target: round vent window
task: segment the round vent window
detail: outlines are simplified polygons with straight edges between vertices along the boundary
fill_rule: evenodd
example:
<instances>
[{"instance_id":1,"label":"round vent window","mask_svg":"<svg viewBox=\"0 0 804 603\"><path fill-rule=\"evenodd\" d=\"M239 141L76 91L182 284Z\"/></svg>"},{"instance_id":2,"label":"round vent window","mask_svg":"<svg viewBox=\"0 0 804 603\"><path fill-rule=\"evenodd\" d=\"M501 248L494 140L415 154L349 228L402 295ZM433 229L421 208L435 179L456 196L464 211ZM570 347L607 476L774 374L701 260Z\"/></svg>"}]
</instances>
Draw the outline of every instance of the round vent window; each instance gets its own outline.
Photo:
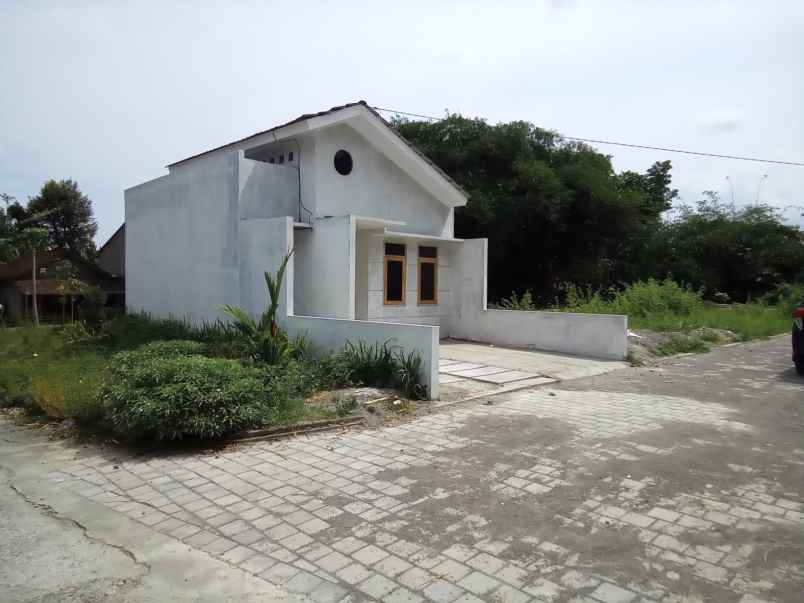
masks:
<instances>
[{"instance_id":1,"label":"round vent window","mask_svg":"<svg viewBox=\"0 0 804 603\"><path fill-rule=\"evenodd\" d=\"M347 175L352 171L353 165L352 157L349 152L341 149L336 152L334 156L334 166L337 172L342 175Z\"/></svg>"}]
</instances>

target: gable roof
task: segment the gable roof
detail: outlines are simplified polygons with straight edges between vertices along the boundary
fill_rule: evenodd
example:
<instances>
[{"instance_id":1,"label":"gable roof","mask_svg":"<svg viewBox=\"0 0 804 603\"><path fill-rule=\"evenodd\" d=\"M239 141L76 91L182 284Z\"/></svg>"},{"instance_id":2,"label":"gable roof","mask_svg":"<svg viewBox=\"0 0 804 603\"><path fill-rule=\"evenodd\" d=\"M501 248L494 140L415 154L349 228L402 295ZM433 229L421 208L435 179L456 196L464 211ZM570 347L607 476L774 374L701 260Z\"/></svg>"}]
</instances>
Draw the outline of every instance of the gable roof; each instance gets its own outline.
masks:
<instances>
[{"instance_id":1,"label":"gable roof","mask_svg":"<svg viewBox=\"0 0 804 603\"><path fill-rule=\"evenodd\" d=\"M52 250L37 252L37 266L43 267L61 259L68 259L75 264L79 264L96 274L100 278L110 279L115 278L94 263L66 249L61 248ZM5 264L0 263L0 281L13 281L22 278L30 278L33 266L32 253L28 252Z\"/></svg>"},{"instance_id":2,"label":"gable roof","mask_svg":"<svg viewBox=\"0 0 804 603\"><path fill-rule=\"evenodd\" d=\"M327 110L315 113L304 114L292 120L269 129L257 132L248 136L202 152L169 164L165 167L172 167L217 151L242 144L266 134L270 134L287 127L298 123L320 117L328 116L337 112L354 107L362 107L377 119L391 132L401 144L414 152L416 156L448 183L452 187L458 191L463 197L468 198L468 193L456 182L438 166L410 142L404 138L400 133L371 106L364 100L333 107Z\"/></svg>"}]
</instances>

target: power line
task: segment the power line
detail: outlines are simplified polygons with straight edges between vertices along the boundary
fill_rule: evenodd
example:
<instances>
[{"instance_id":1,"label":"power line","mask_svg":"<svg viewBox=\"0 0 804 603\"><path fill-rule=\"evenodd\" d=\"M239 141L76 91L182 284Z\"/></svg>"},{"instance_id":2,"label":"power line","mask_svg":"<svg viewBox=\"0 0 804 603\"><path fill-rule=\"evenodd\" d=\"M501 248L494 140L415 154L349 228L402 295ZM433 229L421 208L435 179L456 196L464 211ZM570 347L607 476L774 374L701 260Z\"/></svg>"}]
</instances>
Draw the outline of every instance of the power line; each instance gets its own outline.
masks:
<instances>
[{"instance_id":1,"label":"power line","mask_svg":"<svg viewBox=\"0 0 804 603\"><path fill-rule=\"evenodd\" d=\"M599 144L604 144L632 148L668 152L706 157L728 159L773 164L792 166L804 167L804 162L787 161L732 155L693 151L682 149L635 144L611 141L560 135L563 139ZM375 110L380 111L423 118L438 121L442 120L443 118L377 107L373 107Z\"/></svg>"}]
</instances>

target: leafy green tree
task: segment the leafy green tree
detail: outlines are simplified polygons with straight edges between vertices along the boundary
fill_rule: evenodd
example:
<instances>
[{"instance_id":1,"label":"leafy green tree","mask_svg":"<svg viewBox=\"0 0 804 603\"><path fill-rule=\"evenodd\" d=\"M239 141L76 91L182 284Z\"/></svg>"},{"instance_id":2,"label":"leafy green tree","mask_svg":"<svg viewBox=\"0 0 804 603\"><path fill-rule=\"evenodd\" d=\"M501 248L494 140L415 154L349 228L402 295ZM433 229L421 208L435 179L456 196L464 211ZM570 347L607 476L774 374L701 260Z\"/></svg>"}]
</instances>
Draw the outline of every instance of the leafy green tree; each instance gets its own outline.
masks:
<instances>
[{"instance_id":1,"label":"leafy green tree","mask_svg":"<svg viewBox=\"0 0 804 603\"><path fill-rule=\"evenodd\" d=\"M25 209L18 203L14 197L5 193L0 193L0 225L0 263L8 262L14 259L20 255L16 235L26 215Z\"/></svg>"},{"instance_id":2,"label":"leafy green tree","mask_svg":"<svg viewBox=\"0 0 804 603\"><path fill-rule=\"evenodd\" d=\"M804 234L798 227L785 224L778 210L766 205L755 205L738 208L732 204L722 202L716 192L706 190L695 208L681 205L679 217L665 226L657 238L654 270L661 275L669 275L696 288L703 288L708 297L723 292L736 301L743 301L767 292L783 282L792 282L804 278Z\"/></svg>"},{"instance_id":3,"label":"leafy green tree","mask_svg":"<svg viewBox=\"0 0 804 603\"><path fill-rule=\"evenodd\" d=\"M47 246L51 248L66 248L85 257L91 257L96 252L93 240L98 228L90 199L80 191L76 182L69 180L50 180L45 183L37 196L30 199L25 210L33 225L47 230Z\"/></svg>"},{"instance_id":4,"label":"leafy green tree","mask_svg":"<svg viewBox=\"0 0 804 603\"><path fill-rule=\"evenodd\" d=\"M402 136L414 144L466 190L470 198L467 207L455 210L455 232L457 237L488 237L492 243L489 250L489 295L492 300L507 296L513 291L532 290L537 303L552 303L562 280L604 286L641 276L643 253L661 226L661 213L669 208L677 193L670 186L670 162L655 163L644 175L632 172L616 175L609 157L584 144L563 140L560 135L521 121L491 125L483 120L452 115L435 123L397 119L393 123Z\"/></svg>"}]
</instances>

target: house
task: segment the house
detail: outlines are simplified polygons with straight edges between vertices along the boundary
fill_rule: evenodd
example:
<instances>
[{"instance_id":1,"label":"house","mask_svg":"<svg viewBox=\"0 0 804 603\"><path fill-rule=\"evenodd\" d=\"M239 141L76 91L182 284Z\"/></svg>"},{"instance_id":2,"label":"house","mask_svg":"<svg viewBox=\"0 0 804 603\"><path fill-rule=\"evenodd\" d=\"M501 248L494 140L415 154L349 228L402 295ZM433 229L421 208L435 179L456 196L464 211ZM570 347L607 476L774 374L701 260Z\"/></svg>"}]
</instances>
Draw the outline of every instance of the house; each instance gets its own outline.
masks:
<instances>
[{"instance_id":1,"label":"house","mask_svg":"<svg viewBox=\"0 0 804 603\"><path fill-rule=\"evenodd\" d=\"M124 278L125 274L125 225L123 223L97 252L96 261L97 265L110 274L116 277Z\"/></svg>"},{"instance_id":2,"label":"house","mask_svg":"<svg viewBox=\"0 0 804 603\"><path fill-rule=\"evenodd\" d=\"M587 352L593 339L592 352L621 358L625 352L607 340L609 333L575 323L568 329L567 315L488 310L486 306L487 239L464 240L454 237L454 211L467 203L467 193L405 140L363 100L313 114L306 114L284 124L170 164L167 175L125 190L125 266L127 307L161 316L173 315L197 322L218 320L220 304L238 304L257 316L267 303L263 271L274 270L292 249L280 311L289 332L305 332L318 347L338 348L347 340L390 341L422 353L426 380L433 398L438 396L438 339L450 336L495 343Z\"/></svg>"},{"instance_id":3,"label":"house","mask_svg":"<svg viewBox=\"0 0 804 603\"><path fill-rule=\"evenodd\" d=\"M76 279L82 283L101 287L108 294L107 304L114 305L117 299L121 304L124 291L122 279L116 277L79 255L64 249L57 249L36 253L36 301L40 322L61 322L74 319L82 294L73 286L71 291L71 280ZM33 319L33 257L31 253L27 253L6 264L0 264L0 303L5 307L5 320L12 323Z\"/></svg>"}]
</instances>

